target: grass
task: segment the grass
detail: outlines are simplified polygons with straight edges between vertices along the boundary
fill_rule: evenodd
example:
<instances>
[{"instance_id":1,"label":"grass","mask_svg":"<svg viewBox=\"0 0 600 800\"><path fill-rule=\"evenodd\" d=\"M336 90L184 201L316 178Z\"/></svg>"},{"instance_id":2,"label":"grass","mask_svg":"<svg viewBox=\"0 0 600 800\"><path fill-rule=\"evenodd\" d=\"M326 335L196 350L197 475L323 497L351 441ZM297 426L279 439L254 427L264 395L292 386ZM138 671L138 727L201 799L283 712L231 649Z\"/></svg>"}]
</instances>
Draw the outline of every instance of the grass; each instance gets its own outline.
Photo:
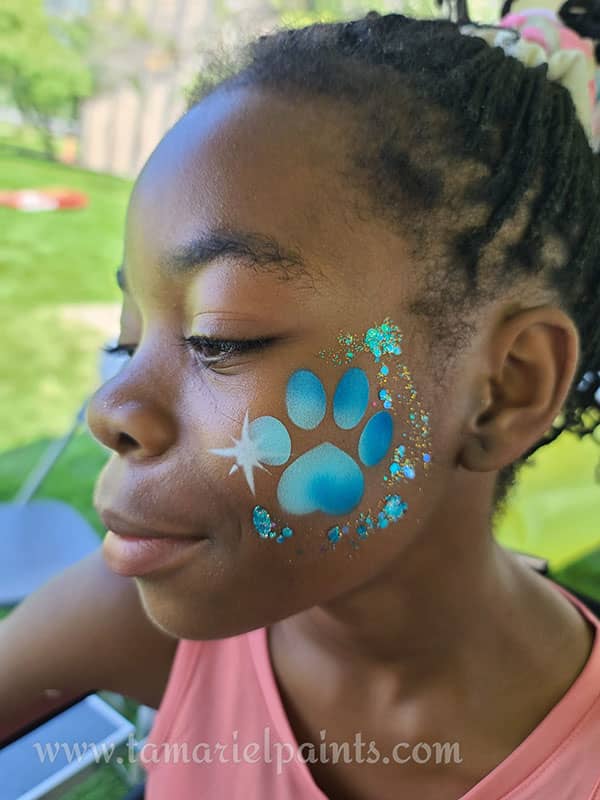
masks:
<instances>
[{"instance_id":1,"label":"grass","mask_svg":"<svg viewBox=\"0 0 600 800\"><path fill-rule=\"evenodd\" d=\"M0 452L64 432L84 399L98 382L98 353L107 333L67 317L64 311L76 304L119 303L119 295L113 272L120 261L125 211L130 185L127 181L64 166L36 158L15 157L8 151L0 152L0 172L2 189L53 186L66 186L87 192L90 206L81 210L55 212L25 213L0 206L0 229L2 233L0 248L0 306L3 310L2 382L0 386L0 418L6 422L0 430Z\"/></svg>"}]
</instances>

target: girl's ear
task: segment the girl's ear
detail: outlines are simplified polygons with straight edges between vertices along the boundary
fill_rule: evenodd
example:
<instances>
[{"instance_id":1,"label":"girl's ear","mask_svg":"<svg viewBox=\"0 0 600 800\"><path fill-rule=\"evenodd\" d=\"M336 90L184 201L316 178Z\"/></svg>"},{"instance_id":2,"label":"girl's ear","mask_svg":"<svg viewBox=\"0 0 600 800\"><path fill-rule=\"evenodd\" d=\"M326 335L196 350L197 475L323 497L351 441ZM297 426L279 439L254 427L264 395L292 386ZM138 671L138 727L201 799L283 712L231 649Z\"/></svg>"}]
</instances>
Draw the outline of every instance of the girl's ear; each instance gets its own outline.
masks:
<instances>
[{"instance_id":1,"label":"girl's ear","mask_svg":"<svg viewBox=\"0 0 600 800\"><path fill-rule=\"evenodd\" d=\"M559 414L575 375L579 354L579 335L576 327L568 315L557 307L545 305L518 312L496 324L480 352L472 383L472 400L463 431L463 443L459 456L459 464L472 471L489 471L498 470L510 464L543 437Z\"/></svg>"}]
</instances>

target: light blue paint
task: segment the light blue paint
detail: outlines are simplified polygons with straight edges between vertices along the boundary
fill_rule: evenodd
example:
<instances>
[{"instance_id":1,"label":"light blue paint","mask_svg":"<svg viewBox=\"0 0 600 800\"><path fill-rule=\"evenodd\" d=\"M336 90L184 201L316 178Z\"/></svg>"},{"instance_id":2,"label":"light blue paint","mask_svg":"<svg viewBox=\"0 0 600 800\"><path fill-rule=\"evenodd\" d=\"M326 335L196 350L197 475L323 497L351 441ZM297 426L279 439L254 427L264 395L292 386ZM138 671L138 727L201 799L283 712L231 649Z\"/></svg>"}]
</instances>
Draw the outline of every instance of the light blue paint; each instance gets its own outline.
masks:
<instances>
[{"instance_id":1,"label":"light blue paint","mask_svg":"<svg viewBox=\"0 0 600 800\"><path fill-rule=\"evenodd\" d=\"M291 453L291 439L286 427L277 419L271 416L264 416L256 419L249 425L250 436L256 447L257 457L260 462L271 465L282 465L289 460Z\"/></svg>"},{"instance_id":2,"label":"light blue paint","mask_svg":"<svg viewBox=\"0 0 600 800\"><path fill-rule=\"evenodd\" d=\"M288 381L286 392L286 402L288 415L296 426L305 430L314 429L321 423L325 415L327 402L325 390L319 378L311 370L298 370L292 374Z\"/></svg>"},{"instance_id":3,"label":"light blue paint","mask_svg":"<svg viewBox=\"0 0 600 800\"><path fill-rule=\"evenodd\" d=\"M369 399L369 382L364 370L357 368L349 368L340 380L335 391L333 402L333 412L334 420L338 427L348 430L359 424L366 411Z\"/></svg>"},{"instance_id":4,"label":"light blue paint","mask_svg":"<svg viewBox=\"0 0 600 800\"><path fill-rule=\"evenodd\" d=\"M282 474L277 490L278 500L285 513L302 515L318 511L335 515L344 514L355 508L361 501L364 491L364 480L361 470L352 457L331 443L326 442L306 452L290 465Z\"/></svg>"},{"instance_id":5,"label":"light blue paint","mask_svg":"<svg viewBox=\"0 0 600 800\"><path fill-rule=\"evenodd\" d=\"M370 467L379 463L384 457L388 451L392 441L393 427L393 420L391 415L386 411L381 411L371 418L365 426L359 440L358 449L359 458L365 466Z\"/></svg>"}]
</instances>

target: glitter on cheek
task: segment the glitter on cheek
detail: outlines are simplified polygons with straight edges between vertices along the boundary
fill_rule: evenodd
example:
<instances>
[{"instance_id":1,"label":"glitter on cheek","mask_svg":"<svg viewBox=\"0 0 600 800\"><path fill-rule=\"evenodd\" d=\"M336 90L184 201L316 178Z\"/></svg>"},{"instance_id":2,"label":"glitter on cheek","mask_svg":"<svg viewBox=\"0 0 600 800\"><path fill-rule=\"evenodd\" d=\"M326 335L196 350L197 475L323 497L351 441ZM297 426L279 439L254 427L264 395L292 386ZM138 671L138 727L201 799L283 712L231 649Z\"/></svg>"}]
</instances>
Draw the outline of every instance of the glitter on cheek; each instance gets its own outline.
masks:
<instances>
[{"instance_id":1,"label":"glitter on cheek","mask_svg":"<svg viewBox=\"0 0 600 800\"><path fill-rule=\"evenodd\" d=\"M293 530L288 526L284 526L278 535L277 524L273 522L269 513L264 507L258 505L254 507L252 517L254 527L259 536L263 539L274 539L278 543L282 543L293 536Z\"/></svg>"}]
</instances>

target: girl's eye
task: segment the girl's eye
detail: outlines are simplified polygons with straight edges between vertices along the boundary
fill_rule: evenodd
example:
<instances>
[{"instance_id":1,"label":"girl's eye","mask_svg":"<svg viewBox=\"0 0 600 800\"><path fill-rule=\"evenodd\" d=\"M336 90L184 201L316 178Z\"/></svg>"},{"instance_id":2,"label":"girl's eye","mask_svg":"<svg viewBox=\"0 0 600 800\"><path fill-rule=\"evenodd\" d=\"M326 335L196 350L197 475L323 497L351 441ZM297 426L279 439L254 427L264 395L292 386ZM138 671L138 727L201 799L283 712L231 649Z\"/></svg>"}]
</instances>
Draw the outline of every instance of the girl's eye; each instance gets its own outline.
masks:
<instances>
[{"instance_id":1,"label":"girl's eye","mask_svg":"<svg viewBox=\"0 0 600 800\"><path fill-rule=\"evenodd\" d=\"M273 339L235 340L226 340L194 335L193 336L181 338L178 343L187 351L192 351L204 365L209 366L213 364L222 363L235 356L244 353L261 349L270 343ZM137 346L130 344L118 344L114 346L107 346L103 348L106 353L118 355L126 354L130 357L134 355Z\"/></svg>"},{"instance_id":2,"label":"girl's eye","mask_svg":"<svg viewBox=\"0 0 600 800\"><path fill-rule=\"evenodd\" d=\"M180 345L187 351L192 351L205 366L209 366L224 363L238 355L262 349L274 340L265 338L250 340L227 340L195 335L180 339Z\"/></svg>"}]
</instances>

